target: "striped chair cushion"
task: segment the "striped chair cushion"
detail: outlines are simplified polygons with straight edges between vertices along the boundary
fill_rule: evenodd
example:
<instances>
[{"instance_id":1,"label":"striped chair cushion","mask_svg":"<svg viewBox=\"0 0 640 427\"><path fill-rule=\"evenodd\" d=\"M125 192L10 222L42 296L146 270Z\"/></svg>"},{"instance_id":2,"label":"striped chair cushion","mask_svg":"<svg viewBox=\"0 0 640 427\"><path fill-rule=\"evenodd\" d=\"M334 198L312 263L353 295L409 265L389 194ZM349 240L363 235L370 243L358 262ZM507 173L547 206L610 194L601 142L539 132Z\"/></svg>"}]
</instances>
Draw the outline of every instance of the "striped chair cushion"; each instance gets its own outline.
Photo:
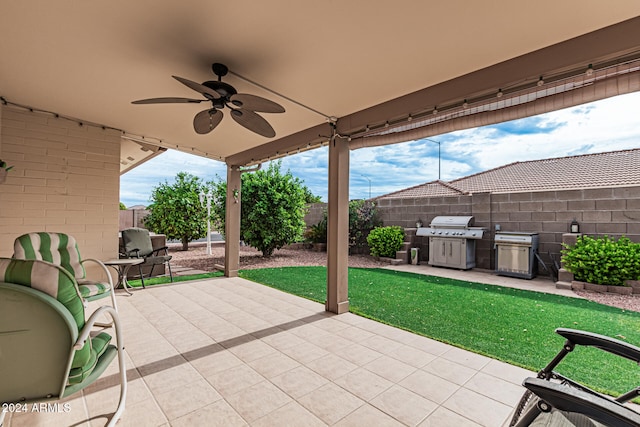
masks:
<instances>
[{"instance_id":1,"label":"striped chair cushion","mask_svg":"<svg viewBox=\"0 0 640 427\"><path fill-rule=\"evenodd\" d=\"M60 233L37 232L35 233L29 233L18 237L14 242L14 253L13 258L35 260L44 260L63 267L77 279L85 279L86 273L80 261L80 255L75 238L66 234Z\"/></svg>"},{"instance_id":2,"label":"striped chair cushion","mask_svg":"<svg viewBox=\"0 0 640 427\"><path fill-rule=\"evenodd\" d=\"M85 316L83 303L75 280L68 271L47 261L0 258L0 281L30 287L40 291L56 299L70 312L76 323L79 331L85 326ZM83 348L75 352L69 377L69 384L79 383L91 373L97 360L106 349L111 338L109 334L103 332L87 341Z\"/></svg>"}]
</instances>

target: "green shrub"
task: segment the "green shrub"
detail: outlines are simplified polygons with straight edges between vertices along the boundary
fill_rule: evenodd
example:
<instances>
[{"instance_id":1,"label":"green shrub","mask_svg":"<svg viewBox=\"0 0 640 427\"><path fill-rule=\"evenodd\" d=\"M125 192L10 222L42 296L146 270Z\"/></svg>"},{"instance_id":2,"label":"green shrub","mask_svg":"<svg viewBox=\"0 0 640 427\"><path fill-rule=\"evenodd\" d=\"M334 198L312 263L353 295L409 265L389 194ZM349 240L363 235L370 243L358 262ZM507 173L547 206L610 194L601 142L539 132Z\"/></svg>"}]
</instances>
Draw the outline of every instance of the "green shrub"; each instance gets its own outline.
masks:
<instances>
[{"instance_id":1,"label":"green shrub","mask_svg":"<svg viewBox=\"0 0 640 427\"><path fill-rule=\"evenodd\" d=\"M324 217L316 224L310 226L306 231L304 236L306 241L310 243L327 243L327 218L325 213Z\"/></svg>"},{"instance_id":2,"label":"green shrub","mask_svg":"<svg viewBox=\"0 0 640 427\"><path fill-rule=\"evenodd\" d=\"M634 243L624 236L616 240L606 236L598 238L594 238L587 236L579 236L575 245L571 246L565 245L562 251L562 259L565 268L573 274L576 280L597 284L605 285L622 286L625 280L640 280L640 244Z\"/></svg>"},{"instance_id":3,"label":"green shrub","mask_svg":"<svg viewBox=\"0 0 640 427\"><path fill-rule=\"evenodd\" d=\"M371 255L377 256L396 258L396 251L400 250L404 241L404 231L402 227L398 226L388 226L386 227L379 227L371 230L367 237L367 242L370 248Z\"/></svg>"}]
</instances>

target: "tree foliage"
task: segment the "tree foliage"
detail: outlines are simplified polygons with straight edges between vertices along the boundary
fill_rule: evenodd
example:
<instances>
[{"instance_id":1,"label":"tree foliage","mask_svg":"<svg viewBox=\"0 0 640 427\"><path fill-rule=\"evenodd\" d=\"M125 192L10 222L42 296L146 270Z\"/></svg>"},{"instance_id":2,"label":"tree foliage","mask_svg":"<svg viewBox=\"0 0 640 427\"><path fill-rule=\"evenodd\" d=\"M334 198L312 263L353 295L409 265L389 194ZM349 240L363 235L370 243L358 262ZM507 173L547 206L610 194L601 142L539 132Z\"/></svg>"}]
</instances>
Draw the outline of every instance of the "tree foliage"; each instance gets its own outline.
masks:
<instances>
[{"instance_id":1,"label":"tree foliage","mask_svg":"<svg viewBox=\"0 0 640 427\"><path fill-rule=\"evenodd\" d=\"M305 228L304 216L307 210L306 201L310 193L299 178L294 177L289 171L281 173L281 162L272 162L267 169L260 170L253 173L244 173L241 178L241 239L248 244L260 250L265 257L271 256L275 250L301 239ZM219 230L224 230L225 218L226 182L220 180L214 185L215 203L215 221Z\"/></svg>"},{"instance_id":2,"label":"tree foliage","mask_svg":"<svg viewBox=\"0 0 640 427\"><path fill-rule=\"evenodd\" d=\"M144 221L149 230L158 233L165 234L168 239L177 239L181 241L183 250L187 250L190 241L206 236L206 211L200 203L198 195L205 187L200 178L185 172L178 172L173 186L167 183L161 184L154 188L151 195L151 205L147 208L151 211Z\"/></svg>"}]
</instances>

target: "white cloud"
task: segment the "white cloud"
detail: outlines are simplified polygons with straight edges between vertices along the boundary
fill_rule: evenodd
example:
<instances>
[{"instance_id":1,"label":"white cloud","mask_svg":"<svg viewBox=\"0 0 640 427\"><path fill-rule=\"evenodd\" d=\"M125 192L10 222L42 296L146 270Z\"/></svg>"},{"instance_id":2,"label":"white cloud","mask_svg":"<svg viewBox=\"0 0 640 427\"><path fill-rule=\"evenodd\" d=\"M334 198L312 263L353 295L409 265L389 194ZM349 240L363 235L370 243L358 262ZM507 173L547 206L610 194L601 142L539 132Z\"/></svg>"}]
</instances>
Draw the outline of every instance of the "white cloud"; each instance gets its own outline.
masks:
<instances>
[{"instance_id":1,"label":"white cloud","mask_svg":"<svg viewBox=\"0 0 640 427\"><path fill-rule=\"evenodd\" d=\"M539 116L534 121L530 118L510 126L495 126L465 130L430 138L441 143L441 179L447 181L514 162L589 153L610 151L640 147L640 121L636 118L640 105L640 93L633 93ZM365 198L369 196L369 179L371 182L371 196L376 196L438 179L438 145L431 141L420 140L387 146L360 149L350 152L350 198ZM165 181L172 182L178 172L187 171L207 181L216 179L216 174L225 180L227 168L223 163L171 150L121 176L121 200L128 206L135 204L148 204L152 188ZM302 179L312 192L326 200L328 186L327 179L328 149L326 147L283 158L283 169Z\"/></svg>"}]
</instances>

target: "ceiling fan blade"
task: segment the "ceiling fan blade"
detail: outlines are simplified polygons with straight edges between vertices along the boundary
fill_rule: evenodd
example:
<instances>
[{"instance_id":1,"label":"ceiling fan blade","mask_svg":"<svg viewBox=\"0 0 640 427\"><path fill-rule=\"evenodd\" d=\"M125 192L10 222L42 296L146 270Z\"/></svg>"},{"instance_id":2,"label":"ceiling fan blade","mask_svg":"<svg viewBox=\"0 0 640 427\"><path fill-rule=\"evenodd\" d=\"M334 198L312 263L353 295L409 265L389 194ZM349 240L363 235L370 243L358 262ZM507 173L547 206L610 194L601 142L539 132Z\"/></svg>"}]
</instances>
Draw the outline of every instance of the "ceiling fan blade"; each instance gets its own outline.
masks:
<instances>
[{"instance_id":1,"label":"ceiling fan blade","mask_svg":"<svg viewBox=\"0 0 640 427\"><path fill-rule=\"evenodd\" d=\"M160 98L154 98L132 101L132 104L148 104L169 103L199 103L207 100L204 99L194 99L175 97L162 97Z\"/></svg>"},{"instance_id":2,"label":"ceiling fan blade","mask_svg":"<svg viewBox=\"0 0 640 427\"><path fill-rule=\"evenodd\" d=\"M281 113L285 112L284 107L272 101L255 95L247 94L235 94L230 99L232 104L237 107L247 110L269 113Z\"/></svg>"},{"instance_id":3,"label":"ceiling fan blade","mask_svg":"<svg viewBox=\"0 0 640 427\"><path fill-rule=\"evenodd\" d=\"M172 77L193 90L198 92L202 94L209 99L218 99L220 96L215 90L211 89L206 86L178 76L172 76Z\"/></svg>"},{"instance_id":4,"label":"ceiling fan blade","mask_svg":"<svg viewBox=\"0 0 640 427\"><path fill-rule=\"evenodd\" d=\"M215 109L208 109L200 112L194 117L193 123L195 131L199 134L206 134L212 131L221 121L223 117L222 111Z\"/></svg>"},{"instance_id":5,"label":"ceiling fan blade","mask_svg":"<svg viewBox=\"0 0 640 427\"><path fill-rule=\"evenodd\" d=\"M267 121L255 112L249 110L239 109L232 109L231 114L232 118L239 124L251 131L271 139L276 135L275 131Z\"/></svg>"}]
</instances>

